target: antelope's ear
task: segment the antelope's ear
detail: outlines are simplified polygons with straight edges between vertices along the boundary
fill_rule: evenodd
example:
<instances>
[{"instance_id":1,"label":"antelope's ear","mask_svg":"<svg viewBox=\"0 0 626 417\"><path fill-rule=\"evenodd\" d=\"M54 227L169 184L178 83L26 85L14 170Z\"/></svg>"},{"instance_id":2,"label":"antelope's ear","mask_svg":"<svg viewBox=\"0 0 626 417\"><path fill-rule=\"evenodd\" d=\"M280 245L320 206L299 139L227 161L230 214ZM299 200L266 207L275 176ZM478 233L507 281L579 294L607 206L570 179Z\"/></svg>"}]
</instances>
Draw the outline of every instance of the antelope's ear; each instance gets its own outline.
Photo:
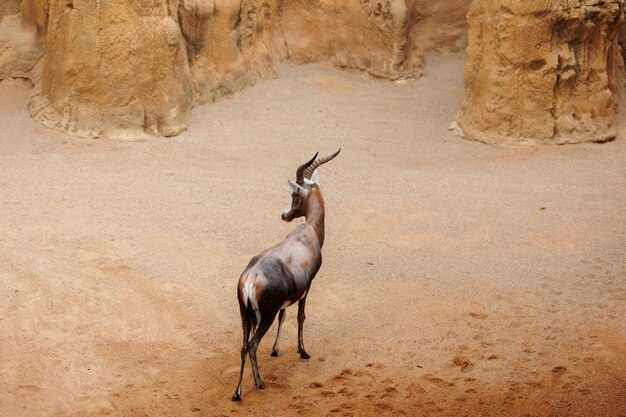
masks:
<instances>
[{"instance_id":1,"label":"antelope's ear","mask_svg":"<svg viewBox=\"0 0 626 417\"><path fill-rule=\"evenodd\" d=\"M293 191L297 193L303 197L305 197L308 195L308 191L296 183L295 184L292 180L288 180L289 185L290 185L293 190Z\"/></svg>"}]
</instances>

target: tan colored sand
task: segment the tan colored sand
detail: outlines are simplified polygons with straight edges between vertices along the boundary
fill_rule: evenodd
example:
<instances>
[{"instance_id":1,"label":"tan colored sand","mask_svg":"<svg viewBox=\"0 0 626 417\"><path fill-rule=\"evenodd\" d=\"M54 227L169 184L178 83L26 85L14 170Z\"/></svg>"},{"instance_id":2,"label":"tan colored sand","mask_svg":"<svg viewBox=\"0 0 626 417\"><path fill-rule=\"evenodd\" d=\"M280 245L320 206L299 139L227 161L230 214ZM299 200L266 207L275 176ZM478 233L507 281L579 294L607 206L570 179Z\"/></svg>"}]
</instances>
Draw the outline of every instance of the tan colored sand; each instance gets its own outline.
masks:
<instances>
[{"instance_id":1,"label":"tan colored sand","mask_svg":"<svg viewBox=\"0 0 626 417\"><path fill-rule=\"evenodd\" d=\"M232 99L194 109L190 131L179 137L132 143L79 139L46 130L31 120L26 109L28 91L14 86L0 85L0 413L1 417L64 416L292 416L402 416L439 415L620 416L626 413L626 144L623 133L612 143L523 149L496 148L456 138L446 129L461 104L463 56L429 56L426 76L413 84L391 84L317 66L282 67L280 78L257 86ZM255 389L247 367L242 404L230 403L239 363L240 328L235 291L237 277L251 256L282 238L294 225L280 222L280 213L290 194L286 181L297 165L316 151L331 152L341 145L343 154L320 171L327 208L327 235L323 265L310 294L304 340L312 360L297 359L295 310L288 311L280 358L269 357L273 328L259 351L260 370L269 387L264 391Z\"/></svg>"}]
</instances>

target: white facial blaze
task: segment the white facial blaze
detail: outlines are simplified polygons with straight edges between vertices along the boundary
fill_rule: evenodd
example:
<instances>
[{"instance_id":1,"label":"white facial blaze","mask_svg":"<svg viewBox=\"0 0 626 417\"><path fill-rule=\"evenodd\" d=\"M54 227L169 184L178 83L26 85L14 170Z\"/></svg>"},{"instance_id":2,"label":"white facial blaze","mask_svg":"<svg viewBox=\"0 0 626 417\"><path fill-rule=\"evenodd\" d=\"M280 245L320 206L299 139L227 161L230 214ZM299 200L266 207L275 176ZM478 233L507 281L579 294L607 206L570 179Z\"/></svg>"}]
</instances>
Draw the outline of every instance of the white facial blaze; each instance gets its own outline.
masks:
<instances>
[{"instance_id":1,"label":"white facial blaze","mask_svg":"<svg viewBox=\"0 0 626 417\"><path fill-rule=\"evenodd\" d=\"M292 207L292 203L291 200L288 204L288 206L283 210L283 214L286 215L291 211Z\"/></svg>"}]
</instances>

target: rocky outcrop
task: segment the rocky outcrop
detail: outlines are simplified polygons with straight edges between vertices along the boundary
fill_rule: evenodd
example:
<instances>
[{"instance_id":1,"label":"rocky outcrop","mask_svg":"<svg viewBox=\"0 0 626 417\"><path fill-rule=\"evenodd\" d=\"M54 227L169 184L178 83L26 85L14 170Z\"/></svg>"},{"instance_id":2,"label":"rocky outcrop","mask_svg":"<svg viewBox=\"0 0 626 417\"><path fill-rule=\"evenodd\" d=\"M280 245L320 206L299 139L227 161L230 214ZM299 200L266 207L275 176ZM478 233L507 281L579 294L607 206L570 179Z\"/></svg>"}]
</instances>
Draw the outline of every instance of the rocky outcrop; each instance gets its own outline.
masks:
<instances>
[{"instance_id":1,"label":"rocky outcrop","mask_svg":"<svg viewBox=\"0 0 626 417\"><path fill-rule=\"evenodd\" d=\"M50 4L50 0L21 0L21 8L20 8L23 21L36 27L38 34L43 36L47 33L48 17Z\"/></svg>"},{"instance_id":2,"label":"rocky outcrop","mask_svg":"<svg viewBox=\"0 0 626 417\"><path fill-rule=\"evenodd\" d=\"M279 57L272 48L277 10L275 2L264 0L156 0L148 2L137 0L105 0L98 2L79 0L51 1L48 10L42 7L43 1L27 0L31 20L45 36L47 47L40 84L31 98L29 107L33 116L47 126L88 137L104 136L130 140L144 138L150 135L174 136L186 128L192 106L238 91L263 79L275 76ZM40 17L45 9L45 19Z\"/></svg>"},{"instance_id":3,"label":"rocky outcrop","mask_svg":"<svg viewBox=\"0 0 626 417\"><path fill-rule=\"evenodd\" d=\"M329 61L341 68L365 71L374 76L391 79L420 77L424 68L424 53L433 50L459 50L464 47L466 29L465 16L471 0L459 0L452 2L437 2L418 0L284 0L282 28L288 58L295 63Z\"/></svg>"},{"instance_id":4,"label":"rocky outcrop","mask_svg":"<svg viewBox=\"0 0 626 417\"><path fill-rule=\"evenodd\" d=\"M284 6L282 28L289 59L297 63L320 61L329 61L342 68L365 71L375 76L394 79L401 78L417 78L423 70L422 48L408 36L415 23L415 7L402 0L324 0L310 1L286 0Z\"/></svg>"},{"instance_id":5,"label":"rocky outcrop","mask_svg":"<svg viewBox=\"0 0 626 417\"><path fill-rule=\"evenodd\" d=\"M88 137L107 136L125 139L138 139L150 134L169 136L177 134L186 128L192 104L191 82L186 49L178 21L178 2L173 0L138 1L134 0L110 0L95 2L84 0L50 1L46 39L47 45L41 82L31 99L29 107L34 118L51 127Z\"/></svg>"},{"instance_id":6,"label":"rocky outcrop","mask_svg":"<svg viewBox=\"0 0 626 417\"><path fill-rule=\"evenodd\" d=\"M3 0L0 4L0 81L13 81L17 80L31 83L33 71L41 59L44 53L44 41L35 23L36 19L31 6L36 2L43 3L43 0Z\"/></svg>"},{"instance_id":7,"label":"rocky outcrop","mask_svg":"<svg viewBox=\"0 0 626 417\"><path fill-rule=\"evenodd\" d=\"M20 0L3 0L0 4L0 20L4 17L10 15L18 13L20 10Z\"/></svg>"},{"instance_id":8,"label":"rocky outcrop","mask_svg":"<svg viewBox=\"0 0 626 417\"><path fill-rule=\"evenodd\" d=\"M181 0L179 11L179 22L186 42L195 100L196 103L203 103L239 91L264 79L276 77L280 57L273 46L275 37L280 37L277 33L278 23L278 8L275 0Z\"/></svg>"},{"instance_id":9,"label":"rocky outcrop","mask_svg":"<svg viewBox=\"0 0 626 417\"><path fill-rule=\"evenodd\" d=\"M465 15L471 0L439 1L413 0L4 0L0 6L0 79L25 79L36 85L29 106L33 117L51 127L87 137L105 136L126 139L139 139L154 135L172 136L186 128L192 105L214 100L275 76L281 59L297 63L326 61L345 69L362 71L387 79L418 78L424 70L426 52L432 51L459 51L468 44L465 99L457 119L458 128L466 137L494 144L565 143L608 140L615 136L613 122L616 111L615 69L618 56L618 35L623 19L623 0L475 0L468 15L470 30L467 36Z\"/></svg>"},{"instance_id":10,"label":"rocky outcrop","mask_svg":"<svg viewBox=\"0 0 626 417\"><path fill-rule=\"evenodd\" d=\"M468 15L469 28L468 41L468 61L465 72L465 97L457 122L465 137L492 144L517 145L540 143L556 144L611 140L616 134L613 125L617 104L616 100L615 61L619 57L618 34L624 18L622 0L562 0L558 2L546 0L529 2L521 0L475 0Z\"/></svg>"},{"instance_id":11,"label":"rocky outcrop","mask_svg":"<svg viewBox=\"0 0 626 417\"><path fill-rule=\"evenodd\" d=\"M10 14L0 19L0 81L5 80L17 80L30 81L33 69L36 65L43 55L44 51L40 36L38 36L36 27L24 22L19 14Z\"/></svg>"},{"instance_id":12,"label":"rocky outcrop","mask_svg":"<svg viewBox=\"0 0 626 417\"><path fill-rule=\"evenodd\" d=\"M392 79L419 77L423 68L423 53L428 48L437 49L449 40L462 38L464 29L456 29L441 37L446 27L465 26L458 12L448 13L453 7L428 6L425 0L179 0L104 0L97 2L82 0L24 0L21 5L23 20L31 24L47 45L39 83L30 101L31 114L47 126L89 137L104 136L127 139L143 138L150 134L167 136L177 134L186 127L192 105L214 100L276 75L280 59L290 59L295 62L330 61L341 67L365 71L376 76ZM425 27L439 26L440 30L428 30L428 38L417 27L419 22L426 22ZM428 40L426 48L419 41L422 35ZM457 18L462 21L447 25L443 23Z\"/></svg>"}]
</instances>

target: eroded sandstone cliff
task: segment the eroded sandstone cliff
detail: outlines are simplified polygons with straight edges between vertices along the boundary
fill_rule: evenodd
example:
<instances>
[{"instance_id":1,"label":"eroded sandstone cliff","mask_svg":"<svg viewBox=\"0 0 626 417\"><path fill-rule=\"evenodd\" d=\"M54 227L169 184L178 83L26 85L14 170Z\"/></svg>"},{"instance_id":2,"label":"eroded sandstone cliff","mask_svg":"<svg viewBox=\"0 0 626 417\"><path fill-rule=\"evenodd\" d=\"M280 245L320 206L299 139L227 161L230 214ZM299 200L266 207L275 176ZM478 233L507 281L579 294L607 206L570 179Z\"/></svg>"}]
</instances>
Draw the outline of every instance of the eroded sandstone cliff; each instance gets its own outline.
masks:
<instances>
[{"instance_id":1,"label":"eroded sandstone cliff","mask_svg":"<svg viewBox=\"0 0 626 417\"><path fill-rule=\"evenodd\" d=\"M342 68L361 71L387 79L418 78L425 69L425 54L430 51L462 50L468 42L468 62L465 76L467 93L457 120L466 137L496 144L559 143L608 140L614 136L613 123L616 110L615 66L618 53L618 33L623 21L623 0L475 0L468 16L470 27L468 39L466 13L472 0L437 1L417 0L99 0L5 0L0 6L0 80L15 78L27 80L36 86L29 105L33 116L48 126L83 136L134 139L157 135L172 136L186 128L192 106L220 98L277 75L278 65L283 59L297 63L327 61Z\"/></svg>"},{"instance_id":2,"label":"eroded sandstone cliff","mask_svg":"<svg viewBox=\"0 0 626 417\"><path fill-rule=\"evenodd\" d=\"M279 37L278 28L278 8L276 0L182 0L179 9L179 23L186 42L196 104L211 101L223 96L239 91L264 79L276 76L280 56L273 46L274 38Z\"/></svg>"},{"instance_id":3,"label":"eroded sandstone cliff","mask_svg":"<svg viewBox=\"0 0 626 417\"><path fill-rule=\"evenodd\" d=\"M20 18L14 13L2 21L11 37L6 42L13 62L20 61L24 71L18 71L16 65L0 65L0 78L19 77L32 79L36 89L29 104L32 115L46 125L83 136L104 136L127 139L143 138L150 134L170 136L178 133L186 127L192 105L214 100L276 75L279 62L286 59L298 62L328 61L343 68L362 70L378 77L393 79L419 77L423 70L423 51L454 44L456 49L464 45L465 22L462 16L470 0L459 0L455 6L430 5L424 0L106 0L96 2L85 0L22 0ZM18 24L29 40L16 42L15 32ZM18 3L13 0L12 6L6 13L16 12ZM45 44L45 57L39 60Z\"/></svg>"},{"instance_id":4,"label":"eroded sandstone cliff","mask_svg":"<svg viewBox=\"0 0 626 417\"><path fill-rule=\"evenodd\" d=\"M471 0L443 1L403 0L285 0L282 24L282 30L289 60L297 63L323 61L329 61L342 68L364 71L378 77L391 79L420 77L424 69L424 53L433 50L459 50L464 48L466 28L465 16Z\"/></svg>"},{"instance_id":5,"label":"eroded sandstone cliff","mask_svg":"<svg viewBox=\"0 0 626 417\"><path fill-rule=\"evenodd\" d=\"M507 144L511 145L541 143L554 144L609 140L616 135L613 125L617 105L616 94L615 63L619 56L618 35L624 16L622 0L563 0L559 1L475 0L468 15L469 28L468 61L465 72L465 98L457 121L466 137L494 144Z\"/></svg>"},{"instance_id":6,"label":"eroded sandstone cliff","mask_svg":"<svg viewBox=\"0 0 626 417\"><path fill-rule=\"evenodd\" d=\"M32 2L38 0L4 0L0 5L0 81L7 79L30 82L33 70L44 54L44 47L42 38L35 20L34 10L30 7ZM21 8L25 9L24 13L20 13Z\"/></svg>"},{"instance_id":7,"label":"eroded sandstone cliff","mask_svg":"<svg viewBox=\"0 0 626 417\"><path fill-rule=\"evenodd\" d=\"M10 14L0 19L0 80L7 79L17 79L26 81L30 81L33 69L43 55L44 51L40 36L38 36L36 27L23 21L22 17L18 14Z\"/></svg>"},{"instance_id":8,"label":"eroded sandstone cliff","mask_svg":"<svg viewBox=\"0 0 626 417\"><path fill-rule=\"evenodd\" d=\"M84 0L58 0L50 2L42 80L31 99L30 108L32 115L46 125L83 136L93 137L102 135L126 139L142 138L146 133L173 136L186 128L192 102L190 75L186 50L178 22L178 2L165 0L143 1L111 0L96 2Z\"/></svg>"},{"instance_id":9,"label":"eroded sandstone cliff","mask_svg":"<svg viewBox=\"0 0 626 417\"><path fill-rule=\"evenodd\" d=\"M19 0L4 0L4 1L0 3L0 19L5 16L11 15L19 12L20 8L21 1Z\"/></svg>"},{"instance_id":10,"label":"eroded sandstone cliff","mask_svg":"<svg viewBox=\"0 0 626 417\"><path fill-rule=\"evenodd\" d=\"M408 34L415 22L414 15L414 6L403 0L346 0L292 1L286 0L282 27L289 59L297 63L327 60L343 68L365 71L375 76L394 79L419 77L423 69L422 49L409 38Z\"/></svg>"}]
</instances>

